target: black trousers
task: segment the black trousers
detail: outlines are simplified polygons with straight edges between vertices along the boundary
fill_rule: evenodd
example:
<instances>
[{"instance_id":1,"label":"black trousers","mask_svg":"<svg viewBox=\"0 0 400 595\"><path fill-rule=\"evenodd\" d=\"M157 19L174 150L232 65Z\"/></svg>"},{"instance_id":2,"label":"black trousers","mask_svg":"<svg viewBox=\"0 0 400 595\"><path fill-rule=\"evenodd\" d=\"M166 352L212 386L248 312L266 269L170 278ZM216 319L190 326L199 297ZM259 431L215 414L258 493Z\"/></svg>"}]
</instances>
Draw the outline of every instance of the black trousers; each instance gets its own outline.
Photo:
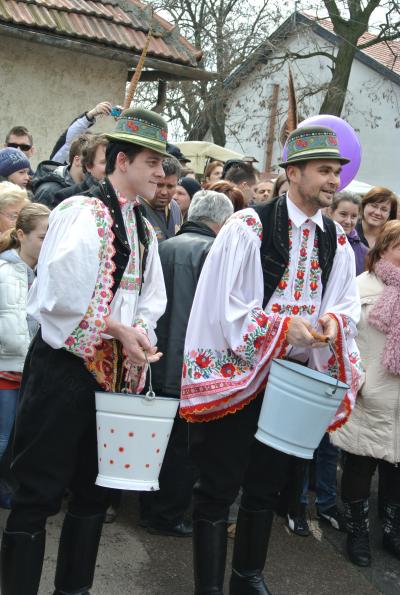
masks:
<instances>
[{"instance_id":1,"label":"black trousers","mask_svg":"<svg viewBox=\"0 0 400 595\"><path fill-rule=\"evenodd\" d=\"M7 522L7 531L40 532L45 526L47 517L58 513L66 489L70 488L72 495L69 502L69 511L82 517L106 512L112 491L95 485L98 470L95 404L95 390L101 388L84 366L83 360L62 349L55 350L45 343L38 332L32 343L25 364L22 381L19 410L17 414L13 453L12 471L18 485L13 500L12 509Z\"/></svg>"},{"instance_id":2,"label":"black trousers","mask_svg":"<svg viewBox=\"0 0 400 595\"><path fill-rule=\"evenodd\" d=\"M366 456L362 456L344 452L343 455L344 463L341 488L342 499L346 501L354 501L368 499L370 495L371 480L378 466L379 470L380 479L385 497L385 501L395 504L400 504L400 465Z\"/></svg>"},{"instance_id":3,"label":"black trousers","mask_svg":"<svg viewBox=\"0 0 400 595\"><path fill-rule=\"evenodd\" d=\"M254 438L257 428L257 423L262 402L261 393L252 402L236 413L228 415L219 420L201 423L191 423L189 433L191 455L199 471L199 478L194 487L194 501L193 518L215 521L227 517L229 508L235 499L241 486L243 490L241 505L250 510L276 509L278 494L288 480L292 456L278 451L263 444Z\"/></svg>"}]
</instances>

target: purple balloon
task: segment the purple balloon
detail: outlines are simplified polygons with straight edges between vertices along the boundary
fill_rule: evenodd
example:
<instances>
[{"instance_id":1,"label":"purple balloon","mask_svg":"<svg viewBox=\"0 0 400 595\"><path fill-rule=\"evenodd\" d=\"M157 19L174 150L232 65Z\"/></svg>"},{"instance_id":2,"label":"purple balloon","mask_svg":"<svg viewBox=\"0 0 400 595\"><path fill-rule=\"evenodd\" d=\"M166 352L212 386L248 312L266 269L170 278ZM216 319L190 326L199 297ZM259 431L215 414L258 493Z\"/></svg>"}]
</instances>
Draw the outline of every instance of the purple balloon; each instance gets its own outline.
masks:
<instances>
[{"instance_id":1,"label":"purple balloon","mask_svg":"<svg viewBox=\"0 0 400 595\"><path fill-rule=\"evenodd\" d=\"M361 161L361 146L357 135L352 127L345 121L339 117L327 114L323 114L310 117L298 124L299 128L306 126L325 126L334 130L338 138L338 143L340 148L340 152L343 157L350 159L348 164L343 165L340 177L340 184L338 190L345 188L355 177L359 169ZM286 142L283 151L283 160L286 161L287 155L287 144Z\"/></svg>"}]
</instances>

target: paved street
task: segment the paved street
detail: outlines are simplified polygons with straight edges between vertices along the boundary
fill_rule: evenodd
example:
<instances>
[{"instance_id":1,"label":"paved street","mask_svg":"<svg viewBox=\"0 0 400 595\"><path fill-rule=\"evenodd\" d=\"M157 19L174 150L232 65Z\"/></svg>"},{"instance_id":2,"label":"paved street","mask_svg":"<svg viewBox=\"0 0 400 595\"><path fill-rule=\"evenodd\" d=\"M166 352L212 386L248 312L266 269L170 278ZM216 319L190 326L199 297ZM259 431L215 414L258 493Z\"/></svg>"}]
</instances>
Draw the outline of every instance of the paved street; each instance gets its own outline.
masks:
<instances>
[{"instance_id":1,"label":"paved street","mask_svg":"<svg viewBox=\"0 0 400 595\"><path fill-rule=\"evenodd\" d=\"M380 593L387 595L400 595L400 562L386 554L380 549L380 532L376 516L372 511L370 520L373 527L372 543L374 560L373 567L369 569L359 569L348 563L343 554L345 536L312 519L312 536L307 539L290 535L280 518L275 522L266 573L269 587L274 595L376 595ZM125 493L121 515L114 524L105 526L99 556L93 595L192 595L192 583L191 540L152 536L138 526L138 509L137 496L133 493ZM46 555L40 595L52 594L52 584L54 573L57 542L62 514L49 521ZM4 527L7 511L0 510L0 528ZM232 551L232 543L229 539L229 559Z\"/></svg>"}]
</instances>

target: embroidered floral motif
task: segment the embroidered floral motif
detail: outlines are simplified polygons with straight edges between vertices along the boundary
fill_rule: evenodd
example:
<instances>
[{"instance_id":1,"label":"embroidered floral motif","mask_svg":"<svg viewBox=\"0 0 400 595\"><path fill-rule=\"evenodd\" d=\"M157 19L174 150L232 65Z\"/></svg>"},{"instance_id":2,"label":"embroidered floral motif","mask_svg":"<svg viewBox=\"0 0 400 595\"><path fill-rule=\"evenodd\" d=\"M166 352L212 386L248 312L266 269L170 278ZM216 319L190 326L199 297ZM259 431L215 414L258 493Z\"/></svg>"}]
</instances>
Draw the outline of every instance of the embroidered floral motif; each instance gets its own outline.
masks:
<instances>
[{"instance_id":1,"label":"embroidered floral motif","mask_svg":"<svg viewBox=\"0 0 400 595\"><path fill-rule=\"evenodd\" d=\"M112 274L115 267L112 258L115 252L113 247L112 218L102 202L95 198L83 197L75 197L62 202L59 209L63 211L75 205L90 208L94 217L98 235L100 240L98 253L99 265L98 275L90 304L84 317L78 326L65 341L65 348L69 351L86 359L94 356L96 345L102 342L101 333L105 332L107 324L106 320L110 313L110 305L113 295L111 290L113 283L113 278Z\"/></svg>"},{"instance_id":2,"label":"embroidered floral motif","mask_svg":"<svg viewBox=\"0 0 400 595\"><path fill-rule=\"evenodd\" d=\"M258 219L247 212L243 213L244 212L240 211L232 215L231 219L235 218L240 219L250 227L251 227L254 232L261 241L262 239L262 225Z\"/></svg>"},{"instance_id":3,"label":"embroidered floral motif","mask_svg":"<svg viewBox=\"0 0 400 595\"><path fill-rule=\"evenodd\" d=\"M339 233L337 237L337 240L340 245L344 245L348 241L346 235L343 233Z\"/></svg>"},{"instance_id":4,"label":"embroidered floral motif","mask_svg":"<svg viewBox=\"0 0 400 595\"><path fill-rule=\"evenodd\" d=\"M302 296L304 285L304 280L306 273L307 253L308 255L307 249L310 230L306 228L302 230L300 249L294 286L294 297L296 301L299 301Z\"/></svg>"},{"instance_id":5,"label":"embroidered floral motif","mask_svg":"<svg viewBox=\"0 0 400 595\"><path fill-rule=\"evenodd\" d=\"M252 369L254 365L257 353L256 353L263 345L266 340L268 318L261 309L255 309L251 314L250 320L247 327L247 331L243 336L243 343L239 346L234 351L230 349L221 351L214 351L210 349L204 349L194 350L184 355L183 378L200 379L198 378L208 379L212 376L216 375L220 375L226 378L232 378L237 377Z\"/></svg>"},{"instance_id":6,"label":"embroidered floral motif","mask_svg":"<svg viewBox=\"0 0 400 595\"><path fill-rule=\"evenodd\" d=\"M293 238L293 232L292 223L290 219L288 221L288 227L289 249L289 262L287 266L275 291L277 296L282 296L286 290L289 280L289 269L291 261L292 249L293 241L292 236Z\"/></svg>"},{"instance_id":7,"label":"embroidered floral motif","mask_svg":"<svg viewBox=\"0 0 400 595\"><path fill-rule=\"evenodd\" d=\"M317 296L318 291L318 287L322 273L321 269L319 265L318 254L318 240L315 236L313 249L311 255L309 277L310 295L313 299Z\"/></svg>"},{"instance_id":8,"label":"embroidered floral motif","mask_svg":"<svg viewBox=\"0 0 400 595\"><path fill-rule=\"evenodd\" d=\"M316 306L314 304L306 305L300 305L284 304L274 303L271 308L272 312L278 314L289 316L294 316L307 314L310 315L314 314L316 310Z\"/></svg>"}]
</instances>

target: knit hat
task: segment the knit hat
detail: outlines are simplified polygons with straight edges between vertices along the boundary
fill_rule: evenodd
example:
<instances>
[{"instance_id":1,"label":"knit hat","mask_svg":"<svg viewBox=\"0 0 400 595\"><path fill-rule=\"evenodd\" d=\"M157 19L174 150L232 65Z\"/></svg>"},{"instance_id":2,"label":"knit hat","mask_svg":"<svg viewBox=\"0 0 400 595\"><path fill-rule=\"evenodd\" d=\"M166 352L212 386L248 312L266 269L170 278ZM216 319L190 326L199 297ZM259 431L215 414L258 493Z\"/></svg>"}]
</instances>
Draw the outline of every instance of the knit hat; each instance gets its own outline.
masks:
<instances>
[{"instance_id":1,"label":"knit hat","mask_svg":"<svg viewBox=\"0 0 400 595\"><path fill-rule=\"evenodd\" d=\"M20 150L15 148L6 147L6 148L0 150L0 176L6 178L11 175L17 171L24 169L30 169L30 164L28 159L24 153Z\"/></svg>"},{"instance_id":2,"label":"knit hat","mask_svg":"<svg viewBox=\"0 0 400 595\"><path fill-rule=\"evenodd\" d=\"M190 196L190 199L192 199L194 194L200 190L201 190L201 185L194 179L190 177L183 177L178 181L178 185L182 186Z\"/></svg>"},{"instance_id":3,"label":"knit hat","mask_svg":"<svg viewBox=\"0 0 400 595\"><path fill-rule=\"evenodd\" d=\"M167 123L159 114L141 107L130 108L123 111L118 119L114 132L105 134L106 138L112 141L122 141L138 145L156 152L162 155L169 156L166 151L167 137Z\"/></svg>"},{"instance_id":4,"label":"knit hat","mask_svg":"<svg viewBox=\"0 0 400 595\"><path fill-rule=\"evenodd\" d=\"M289 136L286 143L287 149L287 154L286 161L278 164L284 168L293 163L302 162L320 159L330 159L337 160L342 164L347 164L350 160L341 155L337 136L335 132L330 128L322 126L306 126L295 129Z\"/></svg>"}]
</instances>

